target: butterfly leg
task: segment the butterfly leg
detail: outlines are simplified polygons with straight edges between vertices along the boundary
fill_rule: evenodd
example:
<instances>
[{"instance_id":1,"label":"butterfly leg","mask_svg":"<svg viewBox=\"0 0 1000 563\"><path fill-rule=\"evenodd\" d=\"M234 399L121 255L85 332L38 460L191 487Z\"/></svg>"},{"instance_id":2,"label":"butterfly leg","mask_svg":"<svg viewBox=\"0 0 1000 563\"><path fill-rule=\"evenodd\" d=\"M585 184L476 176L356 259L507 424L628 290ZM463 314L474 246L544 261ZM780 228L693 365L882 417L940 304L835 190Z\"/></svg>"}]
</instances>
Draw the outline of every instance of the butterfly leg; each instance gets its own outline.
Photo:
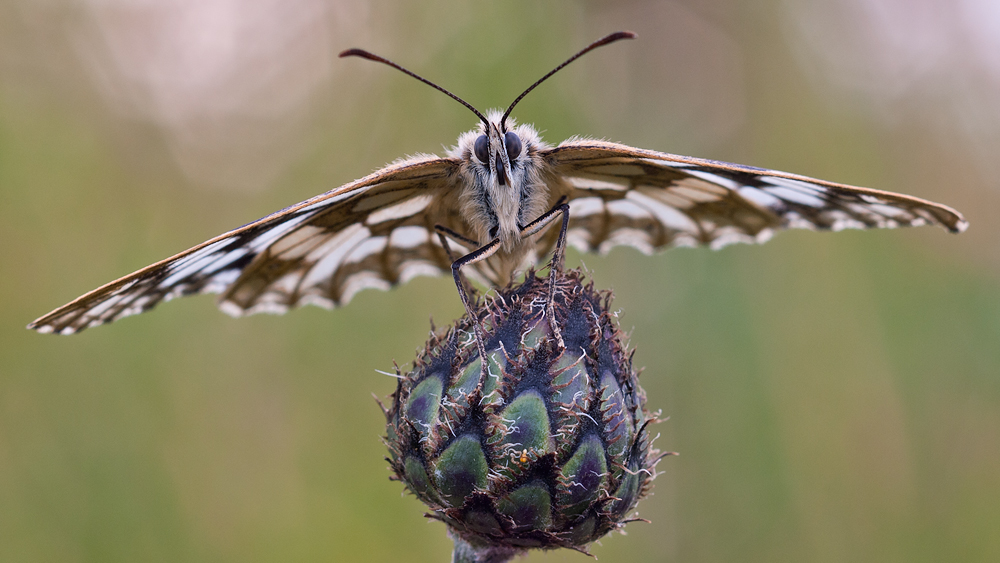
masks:
<instances>
[{"instance_id":1,"label":"butterfly leg","mask_svg":"<svg viewBox=\"0 0 1000 563\"><path fill-rule=\"evenodd\" d=\"M485 332L477 315L472 310L470 296L460 272L461 267L484 260L495 254L500 247L500 241L497 237L486 244L452 262L452 271L454 280L467 314L472 319L477 345L481 360L481 369L483 380L488 376L488 362L485 347ZM441 226L437 226L438 236L450 258L452 255L449 245L445 237L445 233L455 237L464 242L471 242L473 247L478 244Z\"/></svg>"},{"instance_id":2,"label":"butterfly leg","mask_svg":"<svg viewBox=\"0 0 1000 563\"><path fill-rule=\"evenodd\" d=\"M446 235L451 238L472 248L475 248L479 246L479 242L464 236L451 229L439 224L434 227L439 236ZM442 236L441 238L442 242L445 240ZM446 251L447 249L447 245L445 245Z\"/></svg>"},{"instance_id":3,"label":"butterfly leg","mask_svg":"<svg viewBox=\"0 0 1000 563\"><path fill-rule=\"evenodd\" d=\"M555 219L556 214L561 214L562 222L560 230L554 250L550 268L548 302L546 308L546 314L549 318L550 326L554 337L560 347L565 347L554 313L554 305L556 272L561 272L564 266L566 241L569 219L569 206L565 195L559 199L554 207L521 229L521 237L526 238L532 236L540 231Z\"/></svg>"},{"instance_id":4,"label":"butterfly leg","mask_svg":"<svg viewBox=\"0 0 1000 563\"><path fill-rule=\"evenodd\" d=\"M437 233L442 246L446 253L450 262L455 262L457 259L453 253L448 242L448 237L456 241L469 248L478 248L481 243L464 236L457 232L437 223L434 228ZM467 295L473 292L473 288L466 278L463 277L463 288ZM460 289L460 292L464 290Z\"/></svg>"}]
</instances>

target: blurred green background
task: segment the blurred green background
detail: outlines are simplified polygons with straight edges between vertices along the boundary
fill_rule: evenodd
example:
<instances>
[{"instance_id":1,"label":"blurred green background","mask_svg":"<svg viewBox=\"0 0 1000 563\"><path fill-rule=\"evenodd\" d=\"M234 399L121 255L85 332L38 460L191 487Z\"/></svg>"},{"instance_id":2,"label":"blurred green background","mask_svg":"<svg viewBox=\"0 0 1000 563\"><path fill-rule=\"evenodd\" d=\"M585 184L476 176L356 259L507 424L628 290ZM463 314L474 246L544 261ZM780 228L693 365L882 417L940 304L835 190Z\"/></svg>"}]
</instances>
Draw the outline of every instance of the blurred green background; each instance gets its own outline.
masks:
<instances>
[{"instance_id":1,"label":"blurred green background","mask_svg":"<svg viewBox=\"0 0 1000 563\"><path fill-rule=\"evenodd\" d=\"M390 292L365 292L340 311L304 308L287 315L230 319L205 296L173 302L147 314L70 337L34 334L24 324L92 288L258 217L367 173L404 154L438 152L476 122L469 112L435 91L383 66L334 57L343 48L363 46L422 73L482 108L504 106L531 82L578 48L611 30L632 29L640 38L599 50L566 69L518 105L516 119L536 124L550 143L580 133L656 150L741 162L925 197L963 210L973 227L958 237L937 229L835 233L789 232L762 246L671 251L651 258L623 248L606 257L570 255L570 266L584 260L601 287L614 287L652 408L670 416L656 445L682 454L662 461L654 495L639 505L650 524L636 523L592 549L601 561L998 561L1000 551L1000 158L1000 12L992 0L838 1L421 2L245 1L10 0L0 5L0 377L0 562L275 561L446 561L451 550L442 525L424 520L420 503L387 478L380 412L370 395L388 396L395 382L375 371L408 362L427 336L429 317L448 324L462 309L450 280L422 278ZM586 561L576 552L531 553L529 561Z\"/></svg>"}]
</instances>

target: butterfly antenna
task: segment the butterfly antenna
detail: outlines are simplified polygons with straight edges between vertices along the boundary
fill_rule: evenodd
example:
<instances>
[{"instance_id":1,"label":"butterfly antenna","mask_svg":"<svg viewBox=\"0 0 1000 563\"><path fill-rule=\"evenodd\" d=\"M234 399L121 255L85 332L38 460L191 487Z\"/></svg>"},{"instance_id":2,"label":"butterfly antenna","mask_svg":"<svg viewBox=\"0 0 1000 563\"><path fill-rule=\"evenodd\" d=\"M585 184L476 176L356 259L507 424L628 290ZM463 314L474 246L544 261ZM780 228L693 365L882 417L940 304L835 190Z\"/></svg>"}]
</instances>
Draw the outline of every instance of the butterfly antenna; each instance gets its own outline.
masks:
<instances>
[{"instance_id":1,"label":"butterfly antenna","mask_svg":"<svg viewBox=\"0 0 1000 563\"><path fill-rule=\"evenodd\" d=\"M369 52L362 49L353 48L344 51L339 54L340 58L355 56L382 63L398 70L442 92L471 110L488 128L489 123L486 117L470 104L456 95L440 86L393 62L389 60Z\"/></svg>"},{"instance_id":2,"label":"butterfly antenna","mask_svg":"<svg viewBox=\"0 0 1000 563\"><path fill-rule=\"evenodd\" d=\"M535 88L540 84L557 72L575 60L588 52L599 47L615 42L622 39L631 39L637 37L636 33L629 31L620 31L608 35L592 43L556 67L534 83L518 96L510 105L502 116L501 123L505 123L507 118L516 104Z\"/></svg>"}]
</instances>

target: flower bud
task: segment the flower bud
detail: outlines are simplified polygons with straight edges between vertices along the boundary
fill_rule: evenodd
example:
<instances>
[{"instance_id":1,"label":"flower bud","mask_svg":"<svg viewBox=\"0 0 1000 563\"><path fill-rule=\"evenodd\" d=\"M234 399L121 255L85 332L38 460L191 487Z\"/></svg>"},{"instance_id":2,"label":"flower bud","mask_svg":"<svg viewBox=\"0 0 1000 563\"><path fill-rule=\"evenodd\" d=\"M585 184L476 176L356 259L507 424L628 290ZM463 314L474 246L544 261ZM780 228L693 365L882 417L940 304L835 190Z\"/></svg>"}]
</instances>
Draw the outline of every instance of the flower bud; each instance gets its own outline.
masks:
<instances>
[{"instance_id":1,"label":"flower bud","mask_svg":"<svg viewBox=\"0 0 1000 563\"><path fill-rule=\"evenodd\" d=\"M546 316L550 282L529 271L524 282L492 294L475 311L485 332L486 367L484 371L475 338L473 320L467 316L430 339L410 373L401 376L386 416L390 465L397 478L430 508L429 516L447 523L453 535L472 546L507 549L567 547L585 551L588 544L623 525L654 479L658 452L652 449L647 425L656 420L645 409L645 399L623 335L609 309L611 294L583 284L581 271L556 272L552 324ZM553 334L552 325L558 327L564 347Z\"/></svg>"}]
</instances>

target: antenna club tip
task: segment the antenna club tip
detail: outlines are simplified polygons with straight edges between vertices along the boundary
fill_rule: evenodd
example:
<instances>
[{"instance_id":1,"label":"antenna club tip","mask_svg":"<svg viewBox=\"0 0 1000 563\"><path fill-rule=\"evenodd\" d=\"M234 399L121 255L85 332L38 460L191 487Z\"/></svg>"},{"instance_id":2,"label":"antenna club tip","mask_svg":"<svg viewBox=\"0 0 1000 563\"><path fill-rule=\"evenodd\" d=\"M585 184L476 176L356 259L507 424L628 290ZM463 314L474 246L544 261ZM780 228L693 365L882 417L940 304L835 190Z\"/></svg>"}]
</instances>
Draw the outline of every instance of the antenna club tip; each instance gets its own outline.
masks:
<instances>
[{"instance_id":1,"label":"antenna club tip","mask_svg":"<svg viewBox=\"0 0 1000 563\"><path fill-rule=\"evenodd\" d=\"M596 46L600 45L604 45L623 39L632 39L637 37L637 33L630 31L626 30L612 33L603 38L597 42Z\"/></svg>"},{"instance_id":2,"label":"antenna club tip","mask_svg":"<svg viewBox=\"0 0 1000 563\"><path fill-rule=\"evenodd\" d=\"M350 48L352 49L347 49L339 53L338 57L343 58L351 56L357 56L366 58L370 58L371 54L364 50L356 48Z\"/></svg>"}]
</instances>

